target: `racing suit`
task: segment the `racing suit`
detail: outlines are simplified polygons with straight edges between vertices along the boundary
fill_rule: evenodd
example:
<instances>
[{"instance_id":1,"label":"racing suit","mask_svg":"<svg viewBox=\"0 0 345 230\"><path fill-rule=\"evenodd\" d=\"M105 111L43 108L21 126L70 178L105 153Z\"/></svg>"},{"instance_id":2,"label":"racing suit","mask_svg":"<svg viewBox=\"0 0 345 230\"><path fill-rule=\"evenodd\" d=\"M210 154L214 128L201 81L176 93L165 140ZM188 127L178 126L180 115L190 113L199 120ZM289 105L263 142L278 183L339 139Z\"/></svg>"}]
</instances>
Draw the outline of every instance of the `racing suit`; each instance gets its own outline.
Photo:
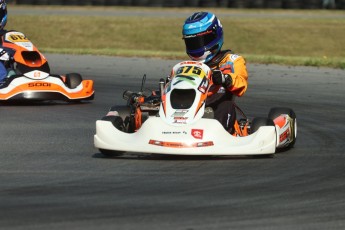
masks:
<instances>
[{"instance_id":1,"label":"racing suit","mask_svg":"<svg viewBox=\"0 0 345 230\"><path fill-rule=\"evenodd\" d=\"M4 48L2 47L2 43L4 35L9 31L6 30L0 30L0 84L4 82L4 81L8 76L8 74L10 70L9 66L8 66L12 59L15 51L11 50L12 49Z\"/></svg>"},{"instance_id":2,"label":"racing suit","mask_svg":"<svg viewBox=\"0 0 345 230\"><path fill-rule=\"evenodd\" d=\"M6 78L7 76L7 71L4 64L2 63L4 62L0 62L0 84L2 84ZM0 47L0 51L1 53L1 49Z\"/></svg>"},{"instance_id":3,"label":"racing suit","mask_svg":"<svg viewBox=\"0 0 345 230\"><path fill-rule=\"evenodd\" d=\"M233 134L234 132L233 126L236 119L236 114L234 100L234 96L241 97L246 91L248 84L248 75L245 61L243 57L233 53L229 50L223 50L210 61L206 63L212 70L219 70L229 79L230 84L226 84L220 85L212 84L210 88L208 96L206 102L206 107L212 107L214 114L214 118L221 122L223 126L229 133Z\"/></svg>"}]
</instances>

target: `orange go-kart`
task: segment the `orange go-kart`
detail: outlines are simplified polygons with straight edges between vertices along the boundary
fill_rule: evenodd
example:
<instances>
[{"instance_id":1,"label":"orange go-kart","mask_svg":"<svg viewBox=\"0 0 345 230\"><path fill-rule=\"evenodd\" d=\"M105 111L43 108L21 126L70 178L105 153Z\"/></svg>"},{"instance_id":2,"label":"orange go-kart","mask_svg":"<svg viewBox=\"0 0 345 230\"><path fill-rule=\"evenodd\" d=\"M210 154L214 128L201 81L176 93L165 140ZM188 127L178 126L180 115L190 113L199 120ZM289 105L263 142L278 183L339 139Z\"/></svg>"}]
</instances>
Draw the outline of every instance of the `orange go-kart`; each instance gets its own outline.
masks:
<instances>
[{"instance_id":1,"label":"orange go-kart","mask_svg":"<svg viewBox=\"0 0 345 230\"><path fill-rule=\"evenodd\" d=\"M0 101L36 101L55 100L72 101L93 100L94 96L93 80L83 80L80 74L76 73L71 73L63 75L51 74L49 65L46 58L43 55L23 33L14 31L9 31L2 36L2 48L8 52L14 54L12 59L4 61L5 66L10 70L8 76L4 81L0 83Z\"/></svg>"}]
</instances>

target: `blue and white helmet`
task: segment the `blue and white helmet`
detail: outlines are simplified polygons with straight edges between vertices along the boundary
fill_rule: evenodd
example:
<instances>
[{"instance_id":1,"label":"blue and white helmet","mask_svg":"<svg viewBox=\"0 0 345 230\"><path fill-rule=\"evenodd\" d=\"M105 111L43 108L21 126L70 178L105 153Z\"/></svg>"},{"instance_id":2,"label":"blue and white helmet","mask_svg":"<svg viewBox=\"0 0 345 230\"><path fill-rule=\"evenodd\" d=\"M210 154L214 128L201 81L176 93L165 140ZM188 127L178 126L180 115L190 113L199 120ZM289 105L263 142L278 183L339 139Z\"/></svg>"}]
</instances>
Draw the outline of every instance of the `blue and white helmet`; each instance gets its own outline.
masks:
<instances>
[{"instance_id":1,"label":"blue and white helmet","mask_svg":"<svg viewBox=\"0 0 345 230\"><path fill-rule=\"evenodd\" d=\"M206 62L210 61L213 57L217 55L221 48L223 44L223 31L222 26L220 22L214 14L209 12L197 12L192 15L186 19L185 23L184 23L182 32L186 47L186 52L192 60L197 61Z\"/></svg>"},{"instance_id":2,"label":"blue and white helmet","mask_svg":"<svg viewBox=\"0 0 345 230\"><path fill-rule=\"evenodd\" d=\"M5 0L0 0L0 21L1 19L0 26L0 30L3 30L7 22L7 5Z\"/></svg>"}]
</instances>

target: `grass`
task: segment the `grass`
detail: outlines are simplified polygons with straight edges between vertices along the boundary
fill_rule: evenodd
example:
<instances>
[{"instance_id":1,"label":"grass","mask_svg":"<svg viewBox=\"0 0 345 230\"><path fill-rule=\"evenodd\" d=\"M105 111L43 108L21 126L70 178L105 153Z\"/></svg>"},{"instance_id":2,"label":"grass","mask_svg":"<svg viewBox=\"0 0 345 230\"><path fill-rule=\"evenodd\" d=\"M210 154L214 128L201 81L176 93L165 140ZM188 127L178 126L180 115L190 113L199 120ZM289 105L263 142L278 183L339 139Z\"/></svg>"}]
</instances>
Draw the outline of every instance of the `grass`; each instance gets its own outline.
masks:
<instances>
[{"instance_id":1,"label":"grass","mask_svg":"<svg viewBox=\"0 0 345 230\"><path fill-rule=\"evenodd\" d=\"M9 15L7 29L14 29L25 33L40 50L44 52L75 54L84 54L153 57L176 59L188 59L184 51L184 43L181 37L181 28L185 18L120 16L78 16L66 15L62 17L57 15L41 16L27 15ZM215 9L215 12L230 13L255 13L248 17L226 17L220 18L224 29L224 36L225 42L223 48L229 48L246 57L247 61L259 63L272 63L290 65L325 66L345 69L345 17L326 17L330 15L340 13L336 11L297 11L299 15L305 14L310 17L275 17L281 13L293 15L296 11L277 11L223 10ZM266 17L259 17L262 13ZM327 15L319 18L318 15ZM127 10L127 7L120 10Z\"/></svg>"}]
</instances>

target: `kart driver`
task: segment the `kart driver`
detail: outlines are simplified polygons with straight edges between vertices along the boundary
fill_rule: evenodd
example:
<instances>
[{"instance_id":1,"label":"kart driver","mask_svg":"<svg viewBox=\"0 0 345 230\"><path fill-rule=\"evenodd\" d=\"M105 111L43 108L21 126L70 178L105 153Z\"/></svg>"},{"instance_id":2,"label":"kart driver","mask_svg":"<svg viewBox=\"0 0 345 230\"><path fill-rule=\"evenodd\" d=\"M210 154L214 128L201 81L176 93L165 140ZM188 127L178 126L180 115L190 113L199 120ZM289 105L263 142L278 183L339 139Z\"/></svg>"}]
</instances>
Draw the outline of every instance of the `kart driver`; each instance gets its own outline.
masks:
<instances>
[{"instance_id":1,"label":"kart driver","mask_svg":"<svg viewBox=\"0 0 345 230\"><path fill-rule=\"evenodd\" d=\"M207 12L196 12L186 19L182 30L183 38L186 48L186 52L192 60L203 62L210 67L213 71L209 93L206 103L206 107L212 107L214 114L214 118L221 122L224 127L229 133L233 134L234 130L233 126L236 118L236 114L234 100L234 96L240 97L245 93L248 83L247 81L248 75L245 61L243 57L233 53L231 50L221 50L223 43L223 31L221 23L213 13Z\"/></svg>"},{"instance_id":2,"label":"kart driver","mask_svg":"<svg viewBox=\"0 0 345 230\"><path fill-rule=\"evenodd\" d=\"M7 5L5 0L0 0L0 37L1 41L0 48L0 86L9 75L14 74L14 71L9 69L9 70L7 70L7 66L9 68L9 65L12 60L15 51L11 50L5 49L1 46L3 37L7 32L4 28L6 26L7 20Z\"/></svg>"}]
</instances>

